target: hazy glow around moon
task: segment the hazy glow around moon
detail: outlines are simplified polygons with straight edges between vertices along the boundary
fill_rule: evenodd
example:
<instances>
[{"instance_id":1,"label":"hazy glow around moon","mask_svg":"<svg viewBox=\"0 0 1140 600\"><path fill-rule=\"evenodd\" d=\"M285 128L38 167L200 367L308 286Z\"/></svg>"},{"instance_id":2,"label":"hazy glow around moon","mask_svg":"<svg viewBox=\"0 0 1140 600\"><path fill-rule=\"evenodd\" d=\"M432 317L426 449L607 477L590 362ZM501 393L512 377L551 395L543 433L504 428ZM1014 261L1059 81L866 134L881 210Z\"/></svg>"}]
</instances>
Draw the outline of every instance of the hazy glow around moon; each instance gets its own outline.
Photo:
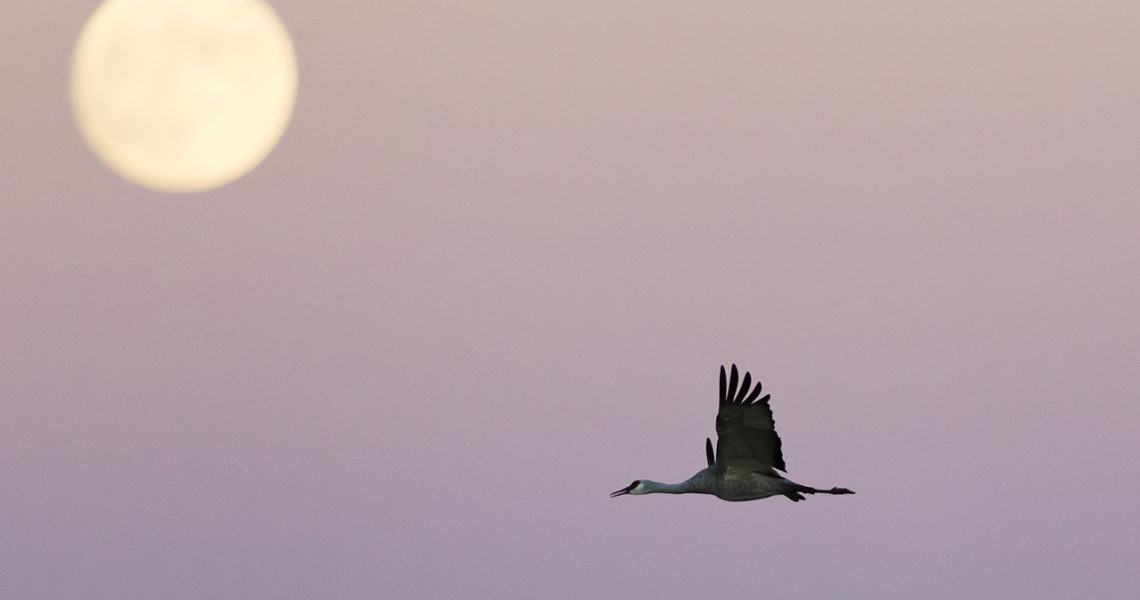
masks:
<instances>
[{"instance_id":1,"label":"hazy glow around moon","mask_svg":"<svg viewBox=\"0 0 1140 600\"><path fill-rule=\"evenodd\" d=\"M274 11L263 0L106 0L91 16L78 38L72 63L71 99L80 131L94 152L118 174L143 186L162 191L191 192L219 187L249 172L266 157L283 134L291 116L297 89L297 63L290 37Z\"/></svg>"}]
</instances>

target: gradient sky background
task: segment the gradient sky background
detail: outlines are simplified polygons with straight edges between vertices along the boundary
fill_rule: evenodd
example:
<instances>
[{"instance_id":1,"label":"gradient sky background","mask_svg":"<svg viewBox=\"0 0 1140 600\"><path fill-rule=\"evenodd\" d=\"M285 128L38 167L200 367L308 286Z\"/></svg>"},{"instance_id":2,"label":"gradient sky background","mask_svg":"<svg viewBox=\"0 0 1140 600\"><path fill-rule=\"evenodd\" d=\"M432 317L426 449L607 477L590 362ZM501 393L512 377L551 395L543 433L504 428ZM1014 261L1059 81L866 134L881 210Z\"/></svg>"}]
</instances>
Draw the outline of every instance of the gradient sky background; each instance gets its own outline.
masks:
<instances>
[{"instance_id":1,"label":"gradient sky background","mask_svg":"<svg viewBox=\"0 0 1140 600\"><path fill-rule=\"evenodd\" d=\"M280 0L273 3L294 36L301 72L297 111L281 144L257 170L223 189L192 196L157 195L116 178L89 152L73 125L66 86L73 41L97 2L11 3L0 23L0 190L0 596L3 600L413 598L1132 598L1140 586L1140 437L1140 168L1140 5L1134 1L904 2L367 2ZM857 496L727 503L705 496L606 497L637 477L679 482L704 465L703 438L713 433L718 367L729 361L753 372L769 390L792 479L819 486L848 485Z\"/></svg>"}]
</instances>

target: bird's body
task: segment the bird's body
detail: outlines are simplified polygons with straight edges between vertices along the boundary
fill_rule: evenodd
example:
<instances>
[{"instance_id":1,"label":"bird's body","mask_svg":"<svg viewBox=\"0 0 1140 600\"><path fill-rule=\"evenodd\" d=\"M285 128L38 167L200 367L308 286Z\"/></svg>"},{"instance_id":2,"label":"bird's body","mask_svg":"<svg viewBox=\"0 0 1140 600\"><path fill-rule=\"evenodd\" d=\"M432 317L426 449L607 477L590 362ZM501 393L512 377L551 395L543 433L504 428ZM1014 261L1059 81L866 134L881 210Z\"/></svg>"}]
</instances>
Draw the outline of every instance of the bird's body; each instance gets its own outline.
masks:
<instances>
[{"instance_id":1,"label":"bird's body","mask_svg":"<svg viewBox=\"0 0 1140 600\"><path fill-rule=\"evenodd\" d=\"M803 494L853 494L849 489L835 487L825 490L799 484L784 477L777 472L786 470L781 448L781 441L775 430L768 394L758 399L762 387L759 382L750 391L751 375L747 372L739 382L737 367L732 365L730 378L722 366L720 374L720 407L716 421L718 439L717 450L714 455L711 439L705 440L708 466L681 483L671 484L639 479L628 486L613 493L611 497L628 494L637 495L653 493L697 493L710 494L727 501L743 501L783 495L794 501L804 500Z\"/></svg>"},{"instance_id":2,"label":"bird's body","mask_svg":"<svg viewBox=\"0 0 1140 600\"><path fill-rule=\"evenodd\" d=\"M700 493L713 495L728 501L742 501L760 499L780 494L788 495L806 491L810 489L782 477L774 477L755 472L751 473L740 471L719 474L714 465L701 470L684 482L673 484L662 483L649 480L638 480L642 491L636 492L631 490L627 493ZM822 490L813 490L806 493L814 493Z\"/></svg>"}]
</instances>

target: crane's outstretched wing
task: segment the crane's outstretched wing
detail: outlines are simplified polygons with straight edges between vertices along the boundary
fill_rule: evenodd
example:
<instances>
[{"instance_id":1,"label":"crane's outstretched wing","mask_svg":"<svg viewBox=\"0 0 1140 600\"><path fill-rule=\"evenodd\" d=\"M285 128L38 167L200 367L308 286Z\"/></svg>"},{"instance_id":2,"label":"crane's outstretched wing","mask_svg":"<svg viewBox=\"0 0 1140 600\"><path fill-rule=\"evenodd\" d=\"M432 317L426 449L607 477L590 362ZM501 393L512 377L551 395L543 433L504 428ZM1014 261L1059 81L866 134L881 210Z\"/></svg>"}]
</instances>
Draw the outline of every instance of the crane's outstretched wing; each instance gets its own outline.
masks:
<instances>
[{"instance_id":1,"label":"crane's outstretched wing","mask_svg":"<svg viewBox=\"0 0 1140 600\"><path fill-rule=\"evenodd\" d=\"M759 381L753 390L749 390L752 376L746 372L738 388L738 373L736 365L731 365L731 376L726 380L725 367L720 368L720 406L716 421L716 428L718 436L716 460L718 470L732 469L759 472L778 477L775 469L787 471L781 449L781 441L775 430L773 416L769 404L770 394L759 398L762 387Z\"/></svg>"}]
</instances>

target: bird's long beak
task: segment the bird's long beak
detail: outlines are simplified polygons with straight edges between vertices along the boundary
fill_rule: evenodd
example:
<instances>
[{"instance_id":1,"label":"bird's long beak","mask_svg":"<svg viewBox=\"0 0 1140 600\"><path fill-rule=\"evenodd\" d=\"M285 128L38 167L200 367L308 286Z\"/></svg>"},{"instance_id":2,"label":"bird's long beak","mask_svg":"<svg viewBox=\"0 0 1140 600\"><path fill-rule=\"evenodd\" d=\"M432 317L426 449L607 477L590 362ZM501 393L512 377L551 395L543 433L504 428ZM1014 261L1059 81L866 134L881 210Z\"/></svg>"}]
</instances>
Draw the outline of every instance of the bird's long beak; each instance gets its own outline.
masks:
<instances>
[{"instance_id":1,"label":"bird's long beak","mask_svg":"<svg viewBox=\"0 0 1140 600\"><path fill-rule=\"evenodd\" d=\"M632 489L636 486L638 482L635 482L630 485L626 487L611 493L609 497L614 498L623 495L629 494Z\"/></svg>"}]
</instances>

